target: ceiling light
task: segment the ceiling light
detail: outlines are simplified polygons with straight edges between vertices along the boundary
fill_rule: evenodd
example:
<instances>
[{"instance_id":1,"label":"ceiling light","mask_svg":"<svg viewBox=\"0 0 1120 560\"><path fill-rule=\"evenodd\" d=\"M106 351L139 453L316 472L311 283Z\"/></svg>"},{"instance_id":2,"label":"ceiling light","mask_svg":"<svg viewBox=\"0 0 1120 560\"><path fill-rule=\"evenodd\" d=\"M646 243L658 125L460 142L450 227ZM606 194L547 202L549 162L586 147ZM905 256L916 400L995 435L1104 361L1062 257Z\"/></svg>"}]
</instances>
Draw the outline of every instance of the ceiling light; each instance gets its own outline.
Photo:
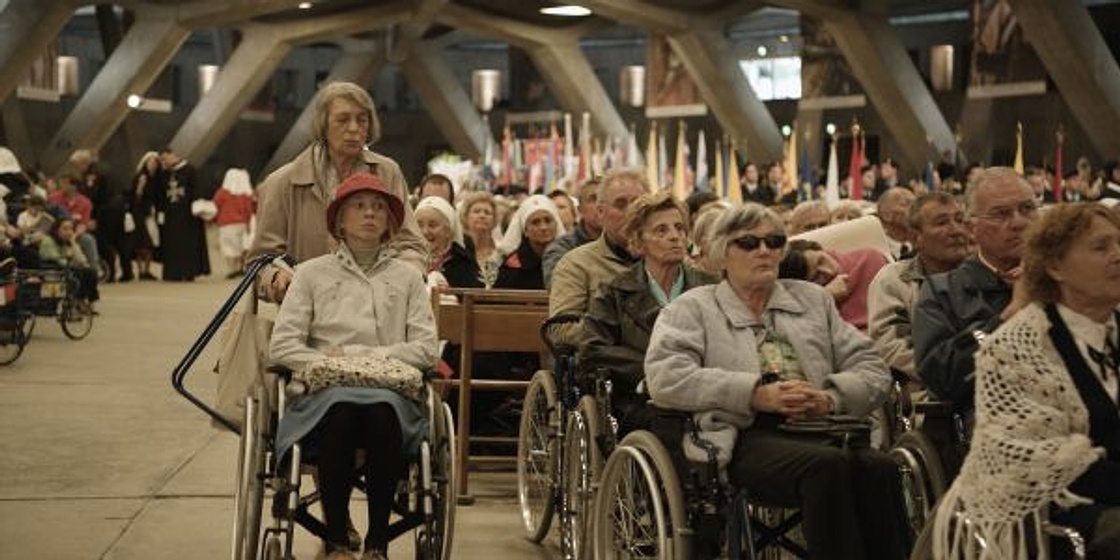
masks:
<instances>
[{"instance_id":1,"label":"ceiling light","mask_svg":"<svg viewBox=\"0 0 1120 560\"><path fill-rule=\"evenodd\" d=\"M830 135L831 135L835 134L836 130L836 125L833 123L828 123L826 126L826 132Z\"/></svg>"},{"instance_id":2,"label":"ceiling light","mask_svg":"<svg viewBox=\"0 0 1120 560\"><path fill-rule=\"evenodd\" d=\"M788 43L789 41L789 36L787 35L783 35L779 36L779 41L783 43Z\"/></svg>"},{"instance_id":3,"label":"ceiling light","mask_svg":"<svg viewBox=\"0 0 1120 560\"><path fill-rule=\"evenodd\" d=\"M763 45L760 45L757 49L757 53L759 57L764 57L767 55L768 51L767 47Z\"/></svg>"},{"instance_id":4,"label":"ceiling light","mask_svg":"<svg viewBox=\"0 0 1120 560\"><path fill-rule=\"evenodd\" d=\"M136 109L140 107L143 101L142 97L136 94L132 94L127 97L126 102L129 108Z\"/></svg>"},{"instance_id":5,"label":"ceiling light","mask_svg":"<svg viewBox=\"0 0 1120 560\"><path fill-rule=\"evenodd\" d=\"M299 9L304 10L310 9L312 6L312 2L306 1L298 3L298 7Z\"/></svg>"},{"instance_id":6,"label":"ceiling light","mask_svg":"<svg viewBox=\"0 0 1120 560\"><path fill-rule=\"evenodd\" d=\"M783 125L781 128L781 132L783 136L789 137L791 135L792 129L789 125Z\"/></svg>"},{"instance_id":7,"label":"ceiling light","mask_svg":"<svg viewBox=\"0 0 1120 560\"><path fill-rule=\"evenodd\" d=\"M539 9L540 13L546 15L569 17L580 17L587 16L592 14L591 10L582 6L576 5L557 5L559 6L543 7Z\"/></svg>"}]
</instances>

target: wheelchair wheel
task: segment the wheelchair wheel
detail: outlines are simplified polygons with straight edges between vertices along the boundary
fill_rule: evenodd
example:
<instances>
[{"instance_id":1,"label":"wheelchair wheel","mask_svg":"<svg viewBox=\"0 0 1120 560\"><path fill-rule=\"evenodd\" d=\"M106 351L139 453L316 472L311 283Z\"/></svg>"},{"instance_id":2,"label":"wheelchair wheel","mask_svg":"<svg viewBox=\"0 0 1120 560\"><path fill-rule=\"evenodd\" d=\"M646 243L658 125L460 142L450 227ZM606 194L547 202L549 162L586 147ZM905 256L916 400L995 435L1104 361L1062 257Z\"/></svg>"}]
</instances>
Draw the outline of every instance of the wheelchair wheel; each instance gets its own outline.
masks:
<instances>
[{"instance_id":1,"label":"wheelchair wheel","mask_svg":"<svg viewBox=\"0 0 1120 560\"><path fill-rule=\"evenodd\" d=\"M900 467L907 519L911 534L911 543L916 541L934 510L937 502L946 490L946 479L938 452L925 435L918 431L910 431L901 435L896 445L889 453Z\"/></svg>"},{"instance_id":2,"label":"wheelchair wheel","mask_svg":"<svg viewBox=\"0 0 1120 560\"><path fill-rule=\"evenodd\" d=\"M593 520L595 490L602 471L602 456L597 440L601 433L601 421L598 416L598 408L592 396L584 396L579 402L577 410L569 416L568 427L565 433L564 456L567 461L564 484L565 499L567 515L563 521L561 548L564 557L570 559L586 558Z\"/></svg>"},{"instance_id":3,"label":"wheelchair wheel","mask_svg":"<svg viewBox=\"0 0 1120 560\"><path fill-rule=\"evenodd\" d=\"M21 355L24 348L28 342L34 325L34 316L29 314L21 314L15 319L15 323L0 331L0 365L8 365L15 362Z\"/></svg>"},{"instance_id":4,"label":"wheelchair wheel","mask_svg":"<svg viewBox=\"0 0 1120 560\"><path fill-rule=\"evenodd\" d=\"M261 475L265 454L265 448L261 429L268 422L268 418L262 418L264 407L259 406L262 391L258 388L252 396L246 398L240 442L238 469L238 486L236 491L234 508L235 512L234 534L232 556L233 560L253 560L257 558L257 546L259 541L262 509L264 497L264 481Z\"/></svg>"},{"instance_id":5,"label":"wheelchair wheel","mask_svg":"<svg viewBox=\"0 0 1120 560\"><path fill-rule=\"evenodd\" d=\"M423 505L425 518L422 528L415 534L415 557L419 560L444 560L450 557L452 544L457 489L454 478L455 458L455 443L454 421L449 406L429 392L430 428L430 443L425 463L422 467L427 470L422 479L424 495Z\"/></svg>"},{"instance_id":6,"label":"wheelchair wheel","mask_svg":"<svg viewBox=\"0 0 1120 560\"><path fill-rule=\"evenodd\" d=\"M58 319L62 329L66 336L73 340L80 340L86 337L91 331L93 323L93 316L89 309L84 307L86 304L73 298L67 297L60 303Z\"/></svg>"},{"instance_id":7,"label":"wheelchair wheel","mask_svg":"<svg viewBox=\"0 0 1120 560\"><path fill-rule=\"evenodd\" d=\"M547 535L555 508L558 435L560 419L560 411L555 383L550 372L542 370L534 375L526 392L521 415L517 451L517 475L518 495L524 528L528 539L539 543Z\"/></svg>"},{"instance_id":8,"label":"wheelchair wheel","mask_svg":"<svg viewBox=\"0 0 1120 560\"><path fill-rule=\"evenodd\" d=\"M686 538L687 530L683 490L669 453L653 433L639 430L628 435L614 450L604 466L595 504L593 551L595 560L647 558L661 560L684 560L689 558L690 548Z\"/></svg>"}]
</instances>

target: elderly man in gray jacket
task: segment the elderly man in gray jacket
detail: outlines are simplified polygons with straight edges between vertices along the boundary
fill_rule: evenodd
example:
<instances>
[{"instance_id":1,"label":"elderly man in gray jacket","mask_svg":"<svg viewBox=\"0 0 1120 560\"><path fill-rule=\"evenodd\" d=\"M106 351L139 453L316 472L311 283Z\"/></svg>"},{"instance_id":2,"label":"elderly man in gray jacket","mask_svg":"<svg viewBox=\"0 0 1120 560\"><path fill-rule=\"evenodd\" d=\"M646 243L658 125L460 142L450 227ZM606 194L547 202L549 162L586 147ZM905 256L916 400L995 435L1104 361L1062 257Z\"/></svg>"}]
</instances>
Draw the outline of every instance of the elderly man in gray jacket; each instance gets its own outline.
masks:
<instances>
[{"instance_id":1,"label":"elderly man in gray jacket","mask_svg":"<svg viewBox=\"0 0 1120 560\"><path fill-rule=\"evenodd\" d=\"M752 499L780 506L801 508L810 555L834 559L903 558L907 546L898 469L886 455L871 449L839 449L816 435L790 433L781 427L791 421L840 414L865 417L884 401L891 378L868 338L841 318L831 297L822 287L803 281L776 279L786 239L779 216L752 202L727 211L716 223L710 246L715 257L724 259L725 279L718 285L695 288L665 308L655 324L645 362L646 380L654 403L665 408L692 412L703 437L714 443L731 482L746 489ZM682 442L687 457L701 461L705 456L687 440Z\"/></svg>"}]
</instances>

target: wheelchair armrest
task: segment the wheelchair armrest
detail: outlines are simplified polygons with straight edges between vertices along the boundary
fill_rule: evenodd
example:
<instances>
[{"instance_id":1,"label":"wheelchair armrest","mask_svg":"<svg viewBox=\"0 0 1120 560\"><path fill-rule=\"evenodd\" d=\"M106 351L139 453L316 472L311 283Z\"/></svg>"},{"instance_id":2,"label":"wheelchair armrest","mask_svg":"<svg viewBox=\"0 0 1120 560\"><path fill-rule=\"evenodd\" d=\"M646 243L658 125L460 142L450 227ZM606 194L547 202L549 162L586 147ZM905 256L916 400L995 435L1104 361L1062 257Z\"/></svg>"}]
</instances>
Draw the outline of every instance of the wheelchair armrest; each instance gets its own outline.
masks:
<instances>
[{"instance_id":1,"label":"wheelchair armrest","mask_svg":"<svg viewBox=\"0 0 1120 560\"><path fill-rule=\"evenodd\" d=\"M921 413L927 415L937 417L950 417L955 413L955 409L951 401L921 401L913 403L915 412Z\"/></svg>"},{"instance_id":2,"label":"wheelchair armrest","mask_svg":"<svg viewBox=\"0 0 1120 560\"><path fill-rule=\"evenodd\" d=\"M1076 530L1070 527L1059 525L1044 521L1042 524L1042 530L1043 534L1069 541L1070 546L1076 559L1084 559L1086 556L1086 545L1084 537Z\"/></svg>"},{"instance_id":3,"label":"wheelchair armrest","mask_svg":"<svg viewBox=\"0 0 1120 560\"><path fill-rule=\"evenodd\" d=\"M276 375L282 379L287 383L291 381L292 374L295 373L291 369L281 365L272 365L267 368L266 372Z\"/></svg>"}]
</instances>

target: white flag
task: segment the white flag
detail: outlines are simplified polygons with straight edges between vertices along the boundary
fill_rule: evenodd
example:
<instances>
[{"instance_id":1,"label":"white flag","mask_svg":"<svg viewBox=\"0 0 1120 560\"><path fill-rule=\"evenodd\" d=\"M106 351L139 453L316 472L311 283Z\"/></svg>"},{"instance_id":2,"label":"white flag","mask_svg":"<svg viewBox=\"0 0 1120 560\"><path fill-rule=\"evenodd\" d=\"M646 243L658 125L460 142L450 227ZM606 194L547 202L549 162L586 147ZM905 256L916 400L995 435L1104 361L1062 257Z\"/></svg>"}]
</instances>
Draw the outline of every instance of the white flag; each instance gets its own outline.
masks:
<instances>
[{"instance_id":1,"label":"white flag","mask_svg":"<svg viewBox=\"0 0 1120 560\"><path fill-rule=\"evenodd\" d=\"M642 154L638 146L634 125L631 124L628 137L626 149L625 150L626 156L625 167L640 167L644 165Z\"/></svg>"},{"instance_id":2,"label":"white flag","mask_svg":"<svg viewBox=\"0 0 1120 560\"><path fill-rule=\"evenodd\" d=\"M824 197L827 204L832 207L838 204L840 199L839 192L839 178L837 152L835 138L831 143L830 154L827 173L826 186Z\"/></svg>"},{"instance_id":3,"label":"white flag","mask_svg":"<svg viewBox=\"0 0 1120 560\"><path fill-rule=\"evenodd\" d=\"M709 191L708 178L709 173L708 169L705 136L702 128L698 134L698 143L695 168L696 169L695 182L695 190L704 192Z\"/></svg>"}]
</instances>

